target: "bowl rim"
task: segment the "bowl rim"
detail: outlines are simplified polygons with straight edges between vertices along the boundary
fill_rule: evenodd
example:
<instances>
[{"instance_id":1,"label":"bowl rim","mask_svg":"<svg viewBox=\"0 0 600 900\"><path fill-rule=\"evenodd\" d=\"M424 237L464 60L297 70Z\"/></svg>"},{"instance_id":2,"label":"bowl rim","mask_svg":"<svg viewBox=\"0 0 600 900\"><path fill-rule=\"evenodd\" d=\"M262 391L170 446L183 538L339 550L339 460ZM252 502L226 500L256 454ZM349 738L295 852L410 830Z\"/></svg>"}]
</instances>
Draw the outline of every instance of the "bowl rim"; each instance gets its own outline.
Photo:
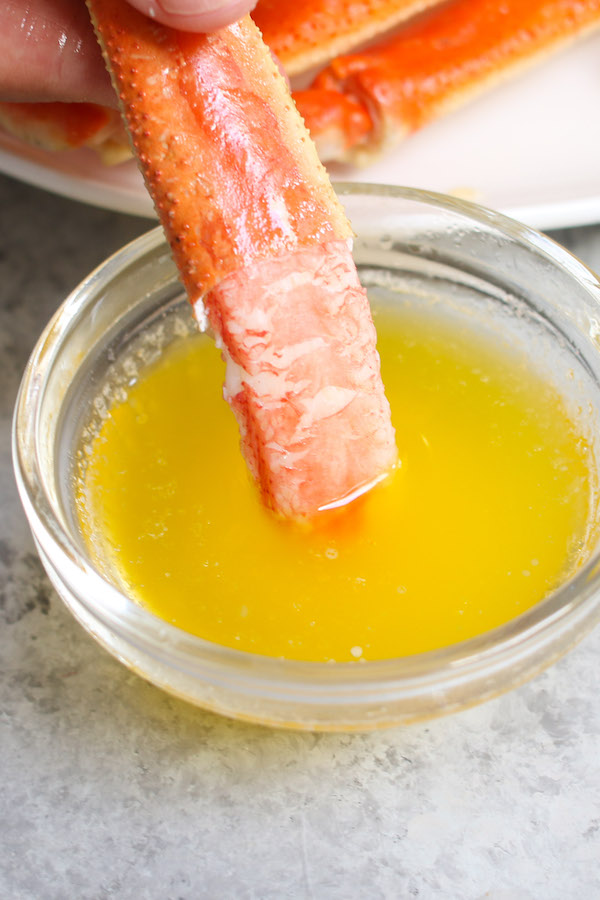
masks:
<instances>
[{"instance_id":1,"label":"bowl rim","mask_svg":"<svg viewBox=\"0 0 600 900\"><path fill-rule=\"evenodd\" d=\"M77 598L96 621L108 627L129 643L187 674L227 674L242 683L249 677L255 686L310 689L317 703L319 694L355 695L388 689L406 695L471 677L475 671L490 673L520 658L526 658L553 641L557 634L580 621L600 618L600 546L570 579L522 614L489 631L448 646L408 656L387 659L329 663L271 657L218 644L188 633L160 618L111 584L83 555L56 515L42 476L35 437L38 412L44 385L37 372L49 371L60 351L61 341L78 312L95 303L94 288L109 281L126 266L138 262L167 243L159 225L116 251L80 282L59 307L42 332L29 358L18 392L12 426L12 454L18 490L40 552L51 569L65 577L86 580L87 595ZM592 270L548 236L479 204L431 191L399 186L340 182L334 184L338 196L390 196L443 209L467 219L505 232L569 272L588 292L600 310L600 282Z\"/></svg>"}]
</instances>

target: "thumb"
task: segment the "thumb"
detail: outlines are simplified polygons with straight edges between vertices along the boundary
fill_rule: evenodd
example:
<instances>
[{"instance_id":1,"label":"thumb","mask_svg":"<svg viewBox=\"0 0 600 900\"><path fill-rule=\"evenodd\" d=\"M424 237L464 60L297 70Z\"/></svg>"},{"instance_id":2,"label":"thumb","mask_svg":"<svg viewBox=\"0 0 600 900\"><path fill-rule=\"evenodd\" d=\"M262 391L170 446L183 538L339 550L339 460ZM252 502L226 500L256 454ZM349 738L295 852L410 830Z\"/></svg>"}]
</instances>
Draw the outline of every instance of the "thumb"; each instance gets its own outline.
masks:
<instances>
[{"instance_id":1,"label":"thumb","mask_svg":"<svg viewBox=\"0 0 600 900\"><path fill-rule=\"evenodd\" d=\"M224 26L236 21L251 10L255 6L256 0L128 0L137 10L167 26L187 31L207 32Z\"/></svg>"}]
</instances>

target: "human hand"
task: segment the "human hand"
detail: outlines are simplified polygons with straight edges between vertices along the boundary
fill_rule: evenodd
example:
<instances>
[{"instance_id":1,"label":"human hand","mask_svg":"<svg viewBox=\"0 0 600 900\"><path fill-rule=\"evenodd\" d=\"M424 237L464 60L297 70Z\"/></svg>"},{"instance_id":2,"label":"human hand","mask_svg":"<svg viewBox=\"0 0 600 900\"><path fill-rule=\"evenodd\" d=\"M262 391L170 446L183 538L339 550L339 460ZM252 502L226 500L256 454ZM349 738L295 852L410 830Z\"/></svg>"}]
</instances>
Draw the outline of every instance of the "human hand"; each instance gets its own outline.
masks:
<instances>
[{"instance_id":1,"label":"human hand","mask_svg":"<svg viewBox=\"0 0 600 900\"><path fill-rule=\"evenodd\" d=\"M116 106L116 99L83 0L8 0L0 14L0 100L26 102L55 101L92 102L107 106ZM256 0L130 0L134 7L164 24L181 30L206 32L237 20L254 6Z\"/></svg>"}]
</instances>

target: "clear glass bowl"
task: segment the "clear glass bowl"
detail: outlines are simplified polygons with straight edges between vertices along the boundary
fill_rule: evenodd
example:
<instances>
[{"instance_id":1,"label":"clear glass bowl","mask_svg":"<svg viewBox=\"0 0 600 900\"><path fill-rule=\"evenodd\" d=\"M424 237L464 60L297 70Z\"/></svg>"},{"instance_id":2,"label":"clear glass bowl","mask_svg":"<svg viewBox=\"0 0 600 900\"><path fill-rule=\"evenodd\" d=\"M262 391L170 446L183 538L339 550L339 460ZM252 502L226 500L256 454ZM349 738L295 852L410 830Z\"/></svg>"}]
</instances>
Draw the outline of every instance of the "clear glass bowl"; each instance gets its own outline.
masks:
<instances>
[{"instance_id":1,"label":"clear glass bowl","mask_svg":"<svg viewBox=\"0 0 600 900\"><path fill-rule=\"evenodd\" d=\"M477 638L436 651L379 662L325 664L279 660L233 650L191 636L155 617L125 594L115 573L89 556L74 510L74 473L89 424L104 411L107 376L116 361L126 359L119 372L136 371L177 333L186 302L160 228L154 230L122 249L91 274L66 300L41 336L24 374L14 419L13 449L18 488L43 563L59 595L84 627L112 654L151 682L188 701L223 714L276 726L321 730L369 729L404 724L457 710L496 695L534 675L571 648L600 617L600 558L595 524L590 528L588 560L564 585L520 617ZM337 186L356 232L355 255L364 282L394 302L416 296L497 329L536 358L540 368L566 395L597 452L600 433L600 285L592 272L546 237L488 210L454 199L415 190L367 185Z\"/></svg>"}]
</instances>

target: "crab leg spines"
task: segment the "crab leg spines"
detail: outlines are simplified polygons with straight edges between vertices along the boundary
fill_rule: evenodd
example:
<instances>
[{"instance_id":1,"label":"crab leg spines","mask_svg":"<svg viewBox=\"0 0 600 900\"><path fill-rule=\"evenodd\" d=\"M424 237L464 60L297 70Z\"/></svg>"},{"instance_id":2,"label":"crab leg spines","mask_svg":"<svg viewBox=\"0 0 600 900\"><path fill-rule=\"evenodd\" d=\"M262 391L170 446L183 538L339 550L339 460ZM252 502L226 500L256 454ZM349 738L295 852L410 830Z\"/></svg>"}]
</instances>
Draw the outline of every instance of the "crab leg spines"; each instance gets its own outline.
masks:
<instances>
[{"instance_id":1,"label":"crab leg spines","mask_svg":"<svg viewBox=\"0 0 600 900\"><path fill-rule=\"evenodd\" d=\"M350 237L352 231L287 90L287 86L250 18L206 36L179 33L153 22L118 0L88 0L92 15L106 55L144 176L191 300L195 300L233 270L274 254L288 252L307 244Z\"/></svg>"},{"instance_id":2,"label":"crab leg spines","mask_svg":"<svg viewBox=\"0 0 600 900\"><path fill-rule=\"evenodd\" d=\"M594 29L600 27L600 0L455 0L431 11L377 46L335 59L314 79L307 98L301 90L295 96L324 161L338 159L362 164L403 139L406 135L533 64ZM363 107L371 117L370 132L339 135L332 134L331 101L335 91ZM343 155L328 155L333 151Z\"/></svg>"}]
</instances>

